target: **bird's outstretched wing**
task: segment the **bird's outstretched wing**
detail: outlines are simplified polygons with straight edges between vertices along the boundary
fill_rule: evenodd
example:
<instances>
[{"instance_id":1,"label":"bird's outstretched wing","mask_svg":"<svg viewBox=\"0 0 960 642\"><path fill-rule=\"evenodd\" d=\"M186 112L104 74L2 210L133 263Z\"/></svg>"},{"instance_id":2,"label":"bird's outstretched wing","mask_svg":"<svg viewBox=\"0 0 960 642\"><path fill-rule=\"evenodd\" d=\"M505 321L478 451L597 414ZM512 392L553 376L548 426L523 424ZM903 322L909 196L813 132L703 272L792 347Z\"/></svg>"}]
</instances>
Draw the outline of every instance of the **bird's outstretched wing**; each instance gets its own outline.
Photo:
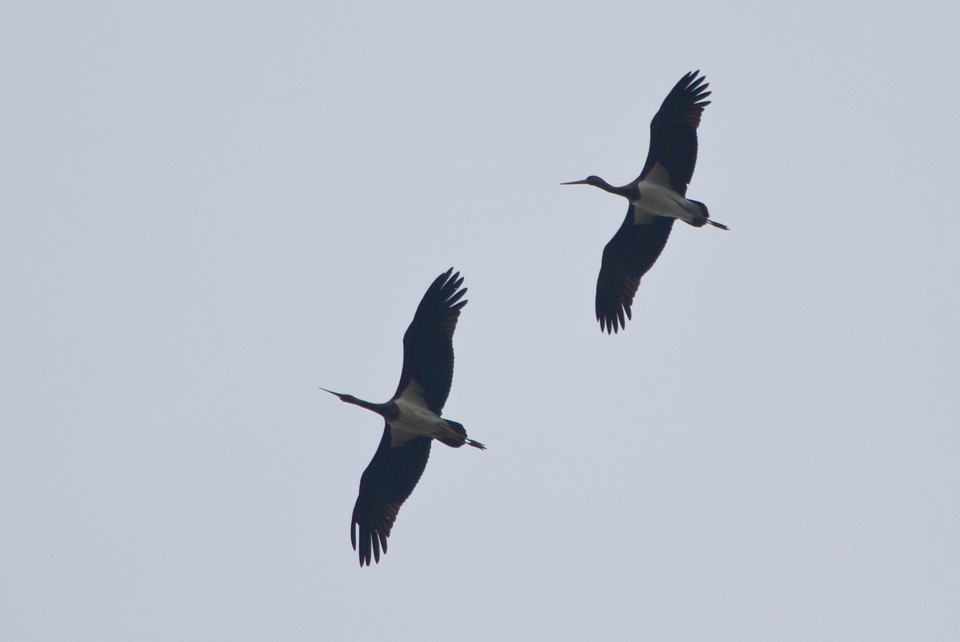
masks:
<instances>
[{"instance_id":1,"label":"bird's outstretched wing","mask_svg":"<svg viewBox=\"0 0 960 642\"><path fill-rule=\"evenodd\" d=\"M634 205L630 204L626 218L619 230L605 247L597 284L596 301L596 315L603 331L616 333L619 327L625 327L625 318L631 318L631 306L641 278L653 265L665 246L675 219L667 217L654 217L650 224L634 225Z\"/></svg>"},{"instance_id":2,"label":"bird's outstretched wing","mask_svg":"<svg viewBox=\"0 0 960 642\"><path fill-rule=\"evenodd\" d=\"M391 447L390 429L387 425L375 455L361 477L359 493L353 512L351 526L351 541L354 549L359 551L360 566L371 564L371 558L379 563L381 548L385 554L387 548L387 540L400 508L416 486L425 468L430 452L431 438L424 436L415 437L400 447Z\"/></svg>"},{"instance_id":3,"label":"bird's outstretched wing","mask_svg":"<svg viewBox=\"0 0 960 642\"><path fill-rule=\"evenodd\" d=\"M697 77L699 70L687 74L677 83L664 100L659 110L650 123L650 144L647 159L639 178L643 180L656 180L684 196L695 168L698 148L697 131L704 108L710 101L703 100L711 94L704 76Z\"/></svg>"},{"instance_id":4,"label":"bird's outstretched wing","mask_svg":"<svg viewBox=\"0 0 960 642\"><path fill-rule=\"evenodd\" d=\"M403 367L395 398L402 394L414 379L422 388L424 400L431 411L439 416L449 394L453 375L454 356L452 340L461 309L468 301L461 299L468 289L460 289L463 279L452 268L435 280L427 290L403 339L404 349Z\"/></svg>"}]
</instances>

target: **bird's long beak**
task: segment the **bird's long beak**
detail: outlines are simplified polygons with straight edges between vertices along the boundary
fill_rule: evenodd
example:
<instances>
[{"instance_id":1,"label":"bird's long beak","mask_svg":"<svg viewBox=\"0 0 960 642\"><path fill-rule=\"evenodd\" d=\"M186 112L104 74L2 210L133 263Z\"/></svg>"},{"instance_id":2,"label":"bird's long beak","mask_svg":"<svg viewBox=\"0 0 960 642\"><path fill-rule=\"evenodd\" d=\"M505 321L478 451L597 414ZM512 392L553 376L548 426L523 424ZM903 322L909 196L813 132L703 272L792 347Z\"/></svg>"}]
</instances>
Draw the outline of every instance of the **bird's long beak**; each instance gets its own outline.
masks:
<instances>
[{"instance_id":1,"label":"bird's long beak","mask_svg":"<svg viewBox=\"0 0 960 642\"><path fill-rule=\"evenodd\" d=\"M561 185L572 185L585 184L589 184L587 179L583 179L583 180L574 181L570 182L565 182L559 184Z\"/></svg>"},{"instance_id":2,"label":"bird's long beak","mask_svg":"<svg viewBox=\"0 0 960 642\"><path fill-rule=\"evenodd\" d=\"M342 399L344 395L340 393L337 393L333 391L320 387L320 389L329 393Z\"/></svg>"}]
</instances>

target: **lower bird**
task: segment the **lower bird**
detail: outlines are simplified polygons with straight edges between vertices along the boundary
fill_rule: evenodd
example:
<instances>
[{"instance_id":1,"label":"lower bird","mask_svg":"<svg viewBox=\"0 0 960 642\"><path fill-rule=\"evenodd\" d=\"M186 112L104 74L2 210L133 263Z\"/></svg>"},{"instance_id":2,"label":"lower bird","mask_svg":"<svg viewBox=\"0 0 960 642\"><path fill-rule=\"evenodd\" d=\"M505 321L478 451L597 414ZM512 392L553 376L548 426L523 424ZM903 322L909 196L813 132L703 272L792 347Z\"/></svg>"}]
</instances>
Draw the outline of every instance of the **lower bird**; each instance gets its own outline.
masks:
<instances>
[{"instance_id":1,"label":"lower bird","mask_svg":"<svg viewBox=\"0 0 960 642\"><path fill-rule=\"evenodd\" d=\"M615 187L596 175L562 185L587 184L626 198L629 202L628 212L619 230L605 247L597 285L595 311L602 330L615 333L625 325L625 318L632 318L631 306L641 278L653 265L663 250L676 218L697 228L707 224L726 230L727 226L710 219L707 207L702 202L686 199L685 194L696 164L698 147L697 132L703 110L711 102L704 99L710 95L705 78L696 71L687 74L673 87L652 120L649 149L644 167L638 178L625 186Z\"/></svg>"},{"instance_id":2,"label":"lower bird","mask_svg":"<svg viewBox=\"0 0 960 642\"><path fill-rule=\"evenodd\" d=\"M461 311L467 301L461 299L468 290L460 289L463 279L452 268L434 280L422 299L403 339L404 353L400 382L394 395L387 403L371 403L352 396L323 389L344 401L380 414L385 420L384 431L377 451L361 478L358 498L354 507L351 524L351 543L358 552L361 567L380 560L381 549L386 554L388 537L400 508L416 486L425 468L433 439L457 449L465 444L483 450L486 446L469 438L462 424L440 417L452 384L454 358L452 339Z\"/></svg>"}]
</instances>

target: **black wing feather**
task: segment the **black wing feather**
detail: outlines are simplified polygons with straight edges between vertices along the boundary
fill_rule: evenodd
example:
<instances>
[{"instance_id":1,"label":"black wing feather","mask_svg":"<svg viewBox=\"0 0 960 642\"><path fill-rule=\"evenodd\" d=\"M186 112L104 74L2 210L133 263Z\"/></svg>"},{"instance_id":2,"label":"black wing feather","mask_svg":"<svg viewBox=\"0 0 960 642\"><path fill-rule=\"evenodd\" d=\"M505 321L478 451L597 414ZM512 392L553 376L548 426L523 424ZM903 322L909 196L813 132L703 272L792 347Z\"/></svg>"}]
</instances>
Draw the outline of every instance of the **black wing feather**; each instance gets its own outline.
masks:
<instances>
[{"instance_id":1,"label":"black wing feather","mask_svg":"<svg viewBox=\"0 0 960 642\"><path fill-rule=\"evenodd\" d=\"M652 267L665 246L675 219L667 217L655 217L650 224L634 225L634 207L631 203L626 217L619 230L605 247L597 284L596 301L596 315L603 331L616 333L619 327L625 327L625 318L631 318L631 306L642 276Z\"/></svg>"},{"instance_id":2,"label":"black wing feather","mask_svg":"<svg viewBox=\"0 0 960 642\"><path fill-rule=\"evenodd\" d=\"M704 108L710 101L703 100L711 94L704 76L697 77L699 70L687 74L676 84L665 99L650 125L651 132L648 156L639 180L643 180L657 161L669 172L671 187L683 196L694 172L698 148L697 131Z\"/></svg>"},{"instance_id":3,"label":"black wing feather","mask_svg":"<svg viewBox=\"0 0 960 642\"><path fill-rule=\"evenodd\" d=\"M460 289L463 279L451 269L437 278L427 290L403 339L404 349L403 366L399 385L393 398L398 397L407 387L412 379L417 381L424 390L424 397L428 407L439 416L449 394L453 376L454 356L452 339L462 307L468 302L460 299L468 292L466 288Z\"/></svg>"},{"instance_id":4,"label":"black wing feather","mask_svg":"<svg viewBox=\"0 0 960 642\"><path fill-rule=\"evenodd\" d=\"M354 550L359 550L360 566L371 564L371 555L374 561L379 562L381 549L385 553L387 549L387 540L400 508L415 488L426 466L432 441L430 437L419 436L398 447L391 447L390 427L386 426L379 446L373 458L361 477L359 493L353 512L351 526L351 540ZM359 548L357 535L359 530Z\"/></svg>"}]
</instances>

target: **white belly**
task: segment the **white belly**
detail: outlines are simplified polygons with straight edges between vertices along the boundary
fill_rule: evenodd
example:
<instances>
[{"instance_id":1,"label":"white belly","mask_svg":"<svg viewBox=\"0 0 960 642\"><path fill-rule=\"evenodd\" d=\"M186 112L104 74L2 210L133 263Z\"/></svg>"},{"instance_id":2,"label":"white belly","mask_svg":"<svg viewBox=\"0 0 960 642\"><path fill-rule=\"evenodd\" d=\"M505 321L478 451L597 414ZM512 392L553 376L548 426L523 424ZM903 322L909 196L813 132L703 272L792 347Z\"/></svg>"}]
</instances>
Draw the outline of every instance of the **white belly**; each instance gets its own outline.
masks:
<instances>
[{"instance_id":1,"label":"white belly","mask_svg":"<svg viewBox=\"0 0 960 642\"><path fill-rule=\"evenodd\" d=\"M452 431L443 419L428 409L422 395L422 388L413 380L396 401L399 411L399 418L390 422L392 438L391 446L400 446L418 436L441 437L449 436Z\"/></svg>"},{"instance_id":2,"label":"white belly","mask_svg":"<svg viewBox=\"0 0 960 642\"><path fill-rule=\"evenodd\" d=\"M633 202L634 208L634 224L647 224L651 222L654 216L669 217L678 219L690 223L702 218L699 206L686 199L673 190L657 184L644 181L639 184L640 198Z\"/></svg>"},{"instance_id":3,"label":"white belly","mask_svg":"<svg viewBox=\"0 0 960 642\"><path fill-rule=\"evenodd\" d=\"M391 427L418 435L435 436L441 434L445 422L438 416L428 409L415 403L410 403L402 397L396 400L400 411L399 418L391 422Z\"/></svg>"}]
</instances>

